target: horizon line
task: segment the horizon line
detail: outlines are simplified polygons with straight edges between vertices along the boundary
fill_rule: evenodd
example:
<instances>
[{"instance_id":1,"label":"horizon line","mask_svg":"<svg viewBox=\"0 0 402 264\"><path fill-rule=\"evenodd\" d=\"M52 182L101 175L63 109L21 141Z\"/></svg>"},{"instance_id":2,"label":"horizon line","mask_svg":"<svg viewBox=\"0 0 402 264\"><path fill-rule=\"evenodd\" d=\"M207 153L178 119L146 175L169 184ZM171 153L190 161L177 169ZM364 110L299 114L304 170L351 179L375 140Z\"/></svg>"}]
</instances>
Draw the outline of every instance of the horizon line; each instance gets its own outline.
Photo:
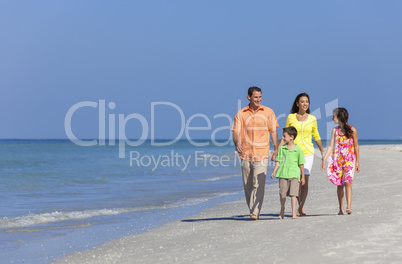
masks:
<instances>
[{"instance_id":1,"label":"horizon line","mask_svg":"<svg viewBox=\"0 0 402 264\"><path fill-rule=\"evenodd\" d=\"M67 140L72 142L74 141L68 138L0 138L0 140ZM163 139L159 138L157 139L145 139L144 142L155 140L153 141L190 141L187 139ZM77 139L83 141L94 140L115 141L119 141L119 139L118 138L114 139L90 138L85 138L81 139ZM380 138L374 139L365 139L359 138L359 142L361 140L383 141L402 141L402 138L396 139L378 139ZM205 138L197 138L193 139L190 139L194 141L197 140L205 140L212 141L211 139ZM134 141L138 141L141 139L132 138L128 138L124 140ZM229 141L227 140L233 141L229 138L225 139L214 139L217 141ZM331 140L329 139L323 139L323 138L320 140Z\"/></svg>"}]
</instances>

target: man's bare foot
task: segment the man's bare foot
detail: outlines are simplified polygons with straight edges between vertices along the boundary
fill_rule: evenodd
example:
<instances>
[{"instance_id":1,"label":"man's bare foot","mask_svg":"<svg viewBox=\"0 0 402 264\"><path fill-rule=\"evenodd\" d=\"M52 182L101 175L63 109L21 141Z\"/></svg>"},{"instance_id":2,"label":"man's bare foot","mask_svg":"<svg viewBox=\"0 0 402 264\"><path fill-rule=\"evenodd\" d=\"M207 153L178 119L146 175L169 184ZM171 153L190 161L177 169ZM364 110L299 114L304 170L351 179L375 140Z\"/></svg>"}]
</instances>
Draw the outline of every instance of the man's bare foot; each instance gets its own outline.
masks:
<instances>
[{"instance_id":1,"label":"man's bare foot","mask_svg":"<svg viewBox=\"0 0 402 264\"><path fill-rule=\"evenodd\" d=\"M284 208L282 208L279 215L279 219L284 219Z\"/></svg>"},{"instance_id":2,"label":"man's bare foot","mask_svg":"<svg viewBox=\"0 0 402 264\"><path fill-rule=\"evenodd\" d=\"M338 215L344 215L344 213L341 209L338 213Z\"/></svg>"},{"instance_id":3,"label":"man's bare foot","mask_svg":"<svg viewBox=\"0 0 402 264\"><path fill-rule=\"evenodd\" d=\"M257 220L258 218L258 216L254 214L250 214L250 218L253 220Z\"/></svg>"},{"instance_id":4,"label":"man's bare foot","mask_svg":"<svg viewBox=\"0 0 402 264\"><path fill-rule=\"evenodd\" d=\"M351 209L347 209L346 212L348 215L352 214L352 210Z\"/></svg>"},{"instance_id":5,"label":"man's bare foot","mask_svg":"<svg viewBox=\"0 0 402 264\"><path fill-rule=\"evenodd\" d=\"M298 214L294 215L293 215L292 219L297 219L300 218L296 215Z\"/></svg>"}]
</instances>

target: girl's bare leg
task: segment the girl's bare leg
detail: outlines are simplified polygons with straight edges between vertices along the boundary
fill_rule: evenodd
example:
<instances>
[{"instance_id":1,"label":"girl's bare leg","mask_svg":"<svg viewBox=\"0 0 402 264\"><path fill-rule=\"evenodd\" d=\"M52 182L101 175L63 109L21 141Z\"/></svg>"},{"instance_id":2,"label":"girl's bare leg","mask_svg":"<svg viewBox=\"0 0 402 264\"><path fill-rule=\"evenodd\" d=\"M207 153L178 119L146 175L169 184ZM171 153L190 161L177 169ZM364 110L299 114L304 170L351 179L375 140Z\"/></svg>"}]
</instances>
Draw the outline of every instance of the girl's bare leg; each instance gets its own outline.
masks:
<instances>
[{"instance_id":1,"label":"girl's bare leg","mask_svg":"<svg viewBox=\"0 0 402 264\"><path fill-rule=\"evenodd\" d=\"M340 185L342 186L337 186L337 193L339 205L339 211L338 215L342 215L344 214L343 210L344 210L343 202L344 196L344 185Z\"/></svg>"},{"instance_id":2,"label":"girl's bare leg","mask_svg":"<svg viewBox=\"0 0 402 264\"><path fill-rule=\"evenodd\" d=\"M308 193L308 188L309 176L311 175L305 175L305 183L304 185L300 185L299 192L299 196L298 200L299 202L299 206L297 215L300 216L305 216L306 214L304 207Z\"/></svg>"},{"instance_id":3,"label":"girl's bare leg","mask_svg":"<svg viewBox=\"0 0 402 264\"><path fill-rule=\"evenodd\" d=\"M352 198L352 184L350 182L346 182L345 184L346 194L347 208L346 212L349 214L353 213L352 212L351 208Z\"/></svg>"}]
</instances>

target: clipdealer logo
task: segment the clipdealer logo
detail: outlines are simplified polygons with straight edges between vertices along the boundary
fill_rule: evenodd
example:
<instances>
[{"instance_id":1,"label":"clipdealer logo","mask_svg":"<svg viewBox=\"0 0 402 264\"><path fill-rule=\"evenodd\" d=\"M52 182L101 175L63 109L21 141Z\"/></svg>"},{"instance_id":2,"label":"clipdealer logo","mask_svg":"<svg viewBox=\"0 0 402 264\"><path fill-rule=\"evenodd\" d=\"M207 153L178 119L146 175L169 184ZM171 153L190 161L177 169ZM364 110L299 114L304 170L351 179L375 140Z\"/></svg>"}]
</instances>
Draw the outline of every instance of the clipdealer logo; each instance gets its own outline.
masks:
<instances>
[{"instance_id":1,"label":"clipdealer logo","mask_svg":"<svg viewBox=\"0 0 402 264\"><path fill-rule=\"evenodd\" d=\"M138 151L130 151L130 167L136 166L137 167L151 167L152 172L159 168L174 167L178 168L182 171L187 170L189 165L191 164L195 167L201 166L205 167L209 166L214 167L223 167L236 166L237 164L241 164L240 158L237 156L232 157L229 155L218 155L205 153L204 151L196 151L192 154L183 155L171 149L169 154L159 155L143 155Z\"/></svg>"},{"instance_id":2,"label":"clipdealer logo","mask_svg":"<svg viewBox=\"0 0 402 264\"><path fill-rule=\"evenodd\" d=\"M223 142L217 140L217 133L226 130L231 131L232 119L230 115L222 113L214 115L212 119L223 119L227 121L227 126L222 126L212 130L212 123L209 117L204 114L199 113L191 115L187 120L183 111L178 105L170 102L151 102L151 117L150 124L144 116L138 113L132 113L126 116L123 114L117 114L118 133L117 142L119 149L119 158L126 158L126 146L140 146L147 140L150 132L150 141L152 146L168 146L174 144L184 136L187 141L194 146L200 147L212 144L216 146L223 146L231 143L231 138ZM116 145L116 114L112 113L108 113L108 128L106 128L106 109L112 110L116 108L115 102L109 102L106 108L106 100L102 99L99 102L85 101L74 104L66 113L64 122L65 132L70 141L80 146L106 146L106 138L109 145ZM155 114L158 106L167 106L177 111L180 118L180 131L176 137L170 141L158 142L155 139ZM77 111L89 107L98 109L98 139L84 140L77 138L74 133L72 126L72 120ZM129 140L126 135L126 129L127 123L131 120L136 120L140 122L141 126L141 136L136 140ZM198 142L194 141L190 135L190 131L212 131L210 136L210 141ZM197 126L192 126L192 121L197 118L205 120L207 125L202 127ZM108 129L108 139L106 136L106 129Z\"/></svg>"},{"instance_id":3,"label":"clipdealer logo","mask_svg":"<svg viewBox=\"0 0 402 264\"><path fill-rule=\"evenodd\" d=\"M126 115L107 112L116 108L116 103L112 101L107 104L105 99L101 99L97 102L91 101L85 101L79 102L70 107L65 115L64 124L65 132L69 140L77 145L86 147L91 146L104 146L107 144L111 146L118 145L118 156L122 159L126 158L126 146L134 147L142 145L147 140L150 134L150 145L158 147L172 145L184 137L190 144L196 147L207 146L211 144L218 146L234 145L232 139L231 131L233 120L231 116L225 113L220 113L213 116L212 120L206 115L201 113L193 114L187 120L184 112L178 105L170 102L151 102L150 106L151 114L149 123L146 117L139 113L133 113ZM145 167L152 167L153 171L160 167L170 167L175 166L185 170L192 161L195 166L219 166L228 167L231 160L231 165L236 166L236 162L240 163L240 159L237 154L232 157L226 156L218 156L204 153L201 151L195 151L193 155L183 155L172 150L170 155L143 155L138 151L129 151L130 166ZM161 142L155 141L155 115L158 107L169 107L178 113L180 120L180 131L174 139ZM85 108L93 108L98 110L98 139L84 140L75 136L72 124L73 116ZM140 123L140 132L141 136L135 140L128 139L126 133L126 126L131 121L136 121ZM192 139L190 135L190 131L211 131L210 140L206 140L202 142L197 142ZM335 99L325 104L325 117L332 117L332 110L338 107L338 99ZM225 141L217 140L217 133L222 131L229 131L229 138ZM333 120L326 122L326 138L330 138L333 125ZM218 119L228 124L212 130L212 123ZM322 119L321 108L318 108L310 113L318 120ZM206 122L206 126L193 126L192 123L194 119L201 119ZM278 121L287 117L287 114L283 113L276 116ZM238 112L241 108L241 101L239 98L237 106ZM278 129L278 131L279 137L282 135ZM247 138L253 145L254 142ZM325 135L321 131L320 135Z\"/></svg>"}]
</instances>

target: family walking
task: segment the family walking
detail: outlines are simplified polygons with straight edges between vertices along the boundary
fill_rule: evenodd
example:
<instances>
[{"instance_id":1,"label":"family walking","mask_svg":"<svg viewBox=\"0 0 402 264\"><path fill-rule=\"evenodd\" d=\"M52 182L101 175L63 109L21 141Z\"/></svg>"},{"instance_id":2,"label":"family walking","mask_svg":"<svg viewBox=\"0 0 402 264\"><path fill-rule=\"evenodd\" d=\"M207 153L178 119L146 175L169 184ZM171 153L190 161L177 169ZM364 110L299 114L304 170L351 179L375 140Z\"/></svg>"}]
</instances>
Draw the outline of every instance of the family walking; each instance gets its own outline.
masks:
<instances>
[{"instance_id":1,"label":"family walking","mask_svg":"<svg viewBox=\"0 0 402 264\"><path fill-rule=\"evenodd\" d=\"M307 93L301 93L296 97L286 122L282 137L279 142L277 131L278 123L274 112L271 108L261 105L262 91L259 87L249 87L247 96L249 104L237 112L232 126L233 138L236 150L241 159L242 176L246 201L250 211L250 218L255 220L259 218L264 197L265 184L268 164L270 159L276 163L270 178L279 178L279 190L281 207L279 218L283 219L286 199L287 195L291 197L292 209L292 218L308 215L304 209L308 192L309 180L314 159L314 146L312 140L314 138L322 157L321 169L322 171L328 158L327 174L330 181L336 185L339 204L339 215L344 213L343 201L344 197L344 187L346 191L347 208L346 213L351 214L352 188L352 183L355 170L360 171L358 138L356 129L348 124L348 111L343 108L336 108L333 112L333 121L340 126L333 129L330 143L325 154L318 130L316 118L310 114L310 99ZM273 155L269 156L270 138L274 147Z\"/></svg>"}]
</instances>

